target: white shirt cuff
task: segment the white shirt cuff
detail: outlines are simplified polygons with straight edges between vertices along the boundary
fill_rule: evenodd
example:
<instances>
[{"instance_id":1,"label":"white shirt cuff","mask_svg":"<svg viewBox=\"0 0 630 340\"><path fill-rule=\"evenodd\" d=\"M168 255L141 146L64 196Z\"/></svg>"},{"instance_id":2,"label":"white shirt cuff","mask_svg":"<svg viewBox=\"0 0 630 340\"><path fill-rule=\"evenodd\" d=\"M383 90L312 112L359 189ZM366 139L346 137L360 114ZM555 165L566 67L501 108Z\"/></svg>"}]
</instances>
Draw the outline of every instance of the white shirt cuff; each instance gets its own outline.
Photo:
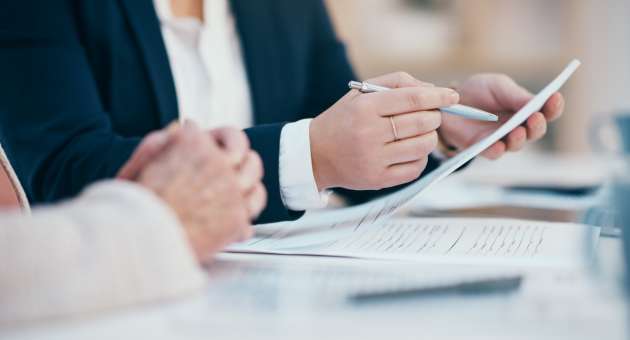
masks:
<instances>
[{"instance_id":1,"label":"white shirt cuff","mask_svg":"<svg viewBox=\"0 0 630 340\"><path fill-rule=\"evenodd\" d=\"M284 126L281 132L279 155L279 177L281 197L285 206L290 210L299 211L322 208L327 205L330 193L328 191L320 192L318 191L316 182L314 177L311 158L310 141L310 124L313 119L304 119Z\"/></svg>"}]
</instances>

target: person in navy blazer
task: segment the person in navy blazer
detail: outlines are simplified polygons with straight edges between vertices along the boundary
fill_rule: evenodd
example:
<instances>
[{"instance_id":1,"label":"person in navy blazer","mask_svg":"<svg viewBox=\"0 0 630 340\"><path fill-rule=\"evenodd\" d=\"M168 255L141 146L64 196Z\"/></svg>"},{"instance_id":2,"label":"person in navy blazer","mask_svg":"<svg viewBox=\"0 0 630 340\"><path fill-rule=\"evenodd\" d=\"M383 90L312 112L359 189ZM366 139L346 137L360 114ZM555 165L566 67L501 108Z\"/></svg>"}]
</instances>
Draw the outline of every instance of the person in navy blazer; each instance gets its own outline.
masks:
<instances>
[{"instance_id":1,"label":"person in navy blazer","mask_svg":"<svg viewBox=\"0 0 630 340\"><path fill-rule=\"evenodd\" d=\"M0 136L30 199L35 203L54 201L75 195L88 184L104 178L114 177L136 148L144 136L167 125L178 118L177 95L159 22L151 0L24 0L5 3L0 13ZM477 75L462 84L455 99L445 97L446 89L427 90L430 86L401 73L375 79L376 83L404 88L385 95L362 95L348 91L347 82L356 78L341 42L337 39L322 0L271 0L261 1L231 0L230 4L240 39L251 96L255 126L245 130L253 147L260 155L265 167L264 183L269 195L268 204L258 222L265 222L296 218L300 214L285 208L281 196L278 169L279 145L282 128L286 123L327 113L328 127L320 121L321 131L328 132L335 114L343 116L344 110L363 98L360 108L387 107L393 99L405 99L405 105L416 105L405 112L419 111L424 92L434 91L437 99L425 110L434 112L439 106L452 100L496 112L515 113L532 95L503 75ZM559 116L563 108L563 98L558 94L553 96L542 111L484 154L494 159L504 152L519 150L526 139L536 140L544 135L547 121ZM494 126L444 116L440 130L440 142L460 149L471 144ZM379 189L408 182L439 165L425 142L423 160L410 160L417 164L413 178L369 185L329 181L329 187L343 187L351 189ZM351 201L362 201L376 193L344 190ZM424 132L436 142L439 122ZM390 125L397 122L386 117L378 121L390 135ZM421 124L404 124L399 118L399 131ZM338 145L339 150L353 145ZM391 143L400 141L395 135ZM354 173L358 179L364 174Z\"/></svg>"}]
</instances>

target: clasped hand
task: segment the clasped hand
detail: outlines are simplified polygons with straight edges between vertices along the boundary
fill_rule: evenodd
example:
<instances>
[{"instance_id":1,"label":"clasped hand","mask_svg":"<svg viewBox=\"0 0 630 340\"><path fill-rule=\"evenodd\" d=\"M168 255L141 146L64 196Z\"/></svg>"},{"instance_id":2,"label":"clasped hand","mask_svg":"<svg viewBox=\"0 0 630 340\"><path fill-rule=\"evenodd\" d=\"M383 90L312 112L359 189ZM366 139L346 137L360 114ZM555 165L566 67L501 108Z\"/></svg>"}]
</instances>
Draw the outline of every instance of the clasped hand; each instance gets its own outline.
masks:
<instances>
[{"instance_id":1,"label":"clasped hand","mask_svg":"<svg viewBox=\"0 0 630 340\"><path fill-rule=\"evenodd\" d=\"M236 129L226 128L203 132L192 123L181 126L174 125L164 130L153 133L146 137L120 172L117 178L134 181L155 193L169 206L179 219L193 250L202 263L211 259L213 255L231 243L249 238L253 233L251 222L262 210L266 203L266 192L261 182L263 171L261 159L250 147L248 139L243 132Z\"/></svg>"}]
</instances>

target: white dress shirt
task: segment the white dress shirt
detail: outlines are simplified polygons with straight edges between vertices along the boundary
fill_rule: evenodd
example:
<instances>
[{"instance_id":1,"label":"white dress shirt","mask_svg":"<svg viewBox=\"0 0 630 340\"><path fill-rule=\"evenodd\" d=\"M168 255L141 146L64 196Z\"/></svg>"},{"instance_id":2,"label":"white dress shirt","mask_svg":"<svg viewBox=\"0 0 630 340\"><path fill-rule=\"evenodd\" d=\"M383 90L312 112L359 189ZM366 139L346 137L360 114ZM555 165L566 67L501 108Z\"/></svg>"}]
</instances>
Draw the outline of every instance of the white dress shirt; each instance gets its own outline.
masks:
<instances>
[{"instance_id":1,"label":"white dress shirt","mask_svg":"<svg viewBox=\"0 0 630 340\"><path fill-rule=\"evenodd\" d=\"M238 34L233 16L227 0L204 1L204 22L192 17L174 17L171 10L170 0L154 0L176 87L180 119L194 121L205 129L223 126L231 126L243 129L253 126L252 102ZM288 124L282 129L280 142L279 177L281 195L286 208L298 211L319 208L326 205L328 194L318 192L312 169L309 130L311 120L308 119Z\"/></svg>"}]
</instances>

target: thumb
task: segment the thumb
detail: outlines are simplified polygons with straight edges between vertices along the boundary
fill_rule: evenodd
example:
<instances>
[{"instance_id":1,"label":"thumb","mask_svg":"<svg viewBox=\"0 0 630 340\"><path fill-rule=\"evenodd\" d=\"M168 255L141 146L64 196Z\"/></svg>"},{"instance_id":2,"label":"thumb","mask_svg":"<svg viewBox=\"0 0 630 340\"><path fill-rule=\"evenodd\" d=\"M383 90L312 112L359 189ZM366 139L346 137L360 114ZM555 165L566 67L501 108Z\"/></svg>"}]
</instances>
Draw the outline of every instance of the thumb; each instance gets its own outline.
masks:
<instances>
[{"instance_id":1,"label":"thumb","mask_svg":"<svg viewBox=\"0 0 630 340\"><path fill-rule=\"evenodd\" d=\"M239 166L243 161L249 152L250 146L249 140L245 134L245 133L240 130L233 128L226 127L224 128L220 128L214 129L209 132L210 134L221 148L225 151L229 158L231 163L235 166Z\"/></svg>"},{"instance_id":2,"label":"thumb","mask_svg":"<svg viewBox=\"0 0 630 340\"><path fill-rule=\"evenodd\" d=\"M517 112L531 100L534 96L527 90L518 84L508 76L496 78L494 82L491 83L490 88L492 93L501 107L514 112Z\"/></svg>"}]
</instances>

